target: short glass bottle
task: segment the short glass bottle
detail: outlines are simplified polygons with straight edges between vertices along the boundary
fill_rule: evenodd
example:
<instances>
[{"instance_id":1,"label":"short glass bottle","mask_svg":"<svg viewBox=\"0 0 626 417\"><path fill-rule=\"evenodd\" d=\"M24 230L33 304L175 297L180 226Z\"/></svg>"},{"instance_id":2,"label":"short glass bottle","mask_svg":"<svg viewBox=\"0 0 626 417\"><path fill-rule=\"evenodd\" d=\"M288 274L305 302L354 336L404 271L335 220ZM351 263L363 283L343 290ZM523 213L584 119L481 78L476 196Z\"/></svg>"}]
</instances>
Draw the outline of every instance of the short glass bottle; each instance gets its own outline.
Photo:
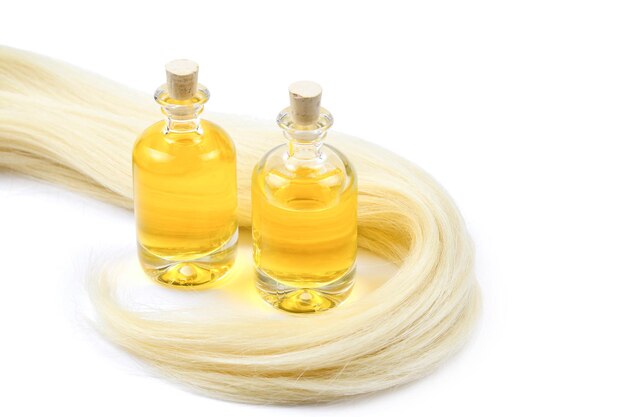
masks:
<instances>
[{"instance_id":1,"label":"short glass bottle","mask_svg":"<svg viewBox=\"0 0 626 417\"><path fill-rule=\"evenodd\" d=\"M333 125L333 116L318 105L322 89L315 84L299 82L290 87L292 105L281 112L276 120L288 142L269 151L259 162L253 172L252 187L252 216L253 250L257 276L256 285L263 299L279 309L299 313L323 311L336 306L347 298L353 286L357 248L357 179L354 169L346 157L336 149L323 143L327 130ZM317 94L317 104L303 102Z\"/></svg>"},{"instance_id":2,"label":"short glass bottle","mask_svg":"<svg viewBox=\"0 0 626 417\"><path fill-rule=\"evenodd\" d=\"M238 236L236 212L237 205L236 156L234 144L222 128L198 117L209 97L208 89L197 84L197 65L190 61L178 60L166 65L168 83L156 90L154 97L167 118L150 126L141 134L135 144L133 154L134 200L139 258L144 271L161 284L178 287L209 285L224 277L234 263Z\"/></svg>"}]
</instances>

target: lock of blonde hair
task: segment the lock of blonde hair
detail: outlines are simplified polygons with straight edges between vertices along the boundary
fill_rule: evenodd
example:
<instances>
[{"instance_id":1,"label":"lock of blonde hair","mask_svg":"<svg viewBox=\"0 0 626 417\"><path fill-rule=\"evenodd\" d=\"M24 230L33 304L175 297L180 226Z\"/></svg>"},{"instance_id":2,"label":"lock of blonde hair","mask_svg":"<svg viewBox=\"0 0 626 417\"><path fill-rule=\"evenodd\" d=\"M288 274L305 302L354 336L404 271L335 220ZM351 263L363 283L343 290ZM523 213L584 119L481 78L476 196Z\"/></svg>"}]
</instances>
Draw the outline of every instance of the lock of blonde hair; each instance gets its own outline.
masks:
<instances>
[{"instance_id":1,"label":"lock of blonde hair","mask_svg":"<svg viewBox=\"0 0 626 417\"><path fill-rule=\"evenodd\" d=\"M251 309L234 317L221 319L191 314L171 315L164 311L136 311L123 304L116 295L115 265L93 271L89 288L99 327L105 336L131 354L154 366L162 375L188 385L212 397L250 403L277 403L290 404L336 401L397 386L428 375L462 346L472 330L479 308L479 291L473 272L473 247L460 213L442 187L418 167L404 159L363 140L336 133L329 140L351 158L359 174L358 245L397 265L397 271L378 287L353 302L322 314L302 316L286 315L280 320L269 320ZM0 167L56 183L123 207L132 207L132 181L131 152L136 135L160 117L149 94L141 94L65 63L15 49L0 46ZM209 113L206 117L224 127L232 136L238 151L239 223L245 231L250 225L250 176L256 161L270 148L282 142L280 131L270 124L240 117Z\"/></svg>"}]
</instances>

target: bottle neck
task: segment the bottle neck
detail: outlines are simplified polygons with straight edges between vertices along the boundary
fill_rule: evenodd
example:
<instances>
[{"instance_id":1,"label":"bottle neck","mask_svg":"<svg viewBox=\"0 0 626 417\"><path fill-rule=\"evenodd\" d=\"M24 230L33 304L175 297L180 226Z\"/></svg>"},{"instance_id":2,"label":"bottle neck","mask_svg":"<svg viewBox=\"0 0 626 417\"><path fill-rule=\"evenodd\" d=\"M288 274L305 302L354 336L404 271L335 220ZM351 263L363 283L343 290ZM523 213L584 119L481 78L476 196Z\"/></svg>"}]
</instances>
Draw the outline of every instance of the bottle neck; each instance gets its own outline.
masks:
<instances>
[{"instance_id":1,"label":"bottle neck","mask_svg":"<svg viewBox=\"0 0 626 417\"><path fill-rule=\"evenodd\" d=\"M172 108L163 107L163 112L166 116L166 133L172 132L177 133L200 132L200 120L199 116L202 111L202 106L198 109L193 106L179 106L173 113Z\"/></svg>"},{"instance_id":2,"label":"bottle neck","mask_svg":"<svg viewBox=\"0 0 626 417\"><path fill-rule=\"evenodd\" d=\"M166 117L165 133L192 133L201 131L200 115L203 111L204 105L208 100L209 96L208 90L204 87L199 85L195 96L187 100L177 100L169 96L166 86L162 85L155 93L154 97L157 103L161 105L162 112Z\"/></svg>"},{"instance_id":3,"label":"bottle neck","mask_svg":"<svg viewBox=\"0 0 626 417\"><path fill-rule=\"evenodd\" d=\"M323 158L324 154L324 149L323 144L327 131L333 125L333 119L331 114L325 109L321 109L319 120L309 125L305 126L299 125L294 122L291 116L291 109L288 107L279 114L277 120L278 125L283 129L284 135L288 142L288 157L303 160L310 160Z\"/></svg>"},{"instance_id":4,"label":"bottle neck","mask_svg":"<svg viewBox=\"0 0 626 417\"><path fill-rule=\"evenodd\" d=\"M284 135L288 141L288 156L291 157L303 160L321 158L323 155L323 141L325 136L325 132L314 137L302 137L302 135L297 135L293 132L285 132Z\"/></svg>"}]
</instances>

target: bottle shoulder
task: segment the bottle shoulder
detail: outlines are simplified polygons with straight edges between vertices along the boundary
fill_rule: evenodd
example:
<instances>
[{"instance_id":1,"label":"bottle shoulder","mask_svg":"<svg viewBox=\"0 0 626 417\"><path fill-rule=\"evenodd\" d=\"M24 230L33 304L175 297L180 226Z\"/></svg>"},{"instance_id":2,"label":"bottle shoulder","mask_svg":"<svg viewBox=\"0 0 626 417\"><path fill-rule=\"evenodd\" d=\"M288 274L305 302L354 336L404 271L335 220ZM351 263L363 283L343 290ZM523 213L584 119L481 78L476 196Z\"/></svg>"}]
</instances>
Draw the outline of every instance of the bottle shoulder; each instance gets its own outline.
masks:
<instances>
[{"instance_id":1,"label":"bottle shoulder","mask_svg":"<svg viewBox=\"0 0 626 417\"><path fill-rule=\"evenodd\" d=\"M235 146L229 135L220 126L201 118L199 131L193 132L166 132L166 121L160 121L151 125L140 134L135 142L133 150L133 158L156 159L163 160L165 155L172 157L183 154L187 158L193 154L197 154L200 159L214 158L225 159L235 159L236 155Z\"/></svg>"},{"instance_id":2,"label":"bottle shoulder","mask_svg":"<svg viewBox=\"0 0 626 417\"><path fill-rule=\"evenodd\" d=\"M255 170L259 172L276 170L281 172L290 177L296 178L304 176L311 178L317 176L325 176L330 172L340 172L348 177L352 177L356 176L354 169L348 158L341 152L335 148L329 145L322 146L319 158L301 159L289 155L289 144L282 144L268 151L258 162Z\"/></svg>"},{"instance_id":3,"label":"bottle shoulder","mask_svg":"<svg viewBox=\"0 0 626 417\"><path fill-rule=\"evenodd\" d=\"M324 145L321 150L321 157L303 160L291 157L289 153L289 145L283 144L269 151L258 163L253 173L253 186L268 198L281 200L282 204L287 204L287 200L299 201L311 199L320 199L323 195L324 205L331 204L343 195L356 192L357 182L356 174L349 160L338 150L330 146Z\"/></svg>"}]
</instances>

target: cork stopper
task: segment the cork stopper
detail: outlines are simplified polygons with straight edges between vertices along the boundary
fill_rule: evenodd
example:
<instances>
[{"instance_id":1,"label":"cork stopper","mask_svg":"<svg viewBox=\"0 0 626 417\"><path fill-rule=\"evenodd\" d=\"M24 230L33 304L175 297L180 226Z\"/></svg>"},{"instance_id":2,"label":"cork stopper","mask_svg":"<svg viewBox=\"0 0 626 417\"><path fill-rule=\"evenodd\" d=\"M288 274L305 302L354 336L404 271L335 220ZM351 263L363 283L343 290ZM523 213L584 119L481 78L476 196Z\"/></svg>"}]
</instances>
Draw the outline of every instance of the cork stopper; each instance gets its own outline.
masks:
<instances>
[{"instance_id":1,"label":"cork stopper","mask_svg":"<svg viewBox=\"0 0 626 417\"><path fill-rule=\"evenodd\" d=\"M316 83L309 81L298 81L293 83L289 86L289 90L291 107L291 114L293 121L297 124L306 126L315 123L319 119L322 90L321 86Z\"/></svg>"},{"instance_id":2,"label":"cork stopper","mask_svg":"<svg viewBox=\"0 0 626 417\"><path fill-rule=\"evenodd\" d=\"M193 98L197 91L198 70L199 70L198 64L193 61L184 59L174 60L165 65L167 81L168 94L173 98L177 100L185 100Z\"/></svg>"}]
</instances>

